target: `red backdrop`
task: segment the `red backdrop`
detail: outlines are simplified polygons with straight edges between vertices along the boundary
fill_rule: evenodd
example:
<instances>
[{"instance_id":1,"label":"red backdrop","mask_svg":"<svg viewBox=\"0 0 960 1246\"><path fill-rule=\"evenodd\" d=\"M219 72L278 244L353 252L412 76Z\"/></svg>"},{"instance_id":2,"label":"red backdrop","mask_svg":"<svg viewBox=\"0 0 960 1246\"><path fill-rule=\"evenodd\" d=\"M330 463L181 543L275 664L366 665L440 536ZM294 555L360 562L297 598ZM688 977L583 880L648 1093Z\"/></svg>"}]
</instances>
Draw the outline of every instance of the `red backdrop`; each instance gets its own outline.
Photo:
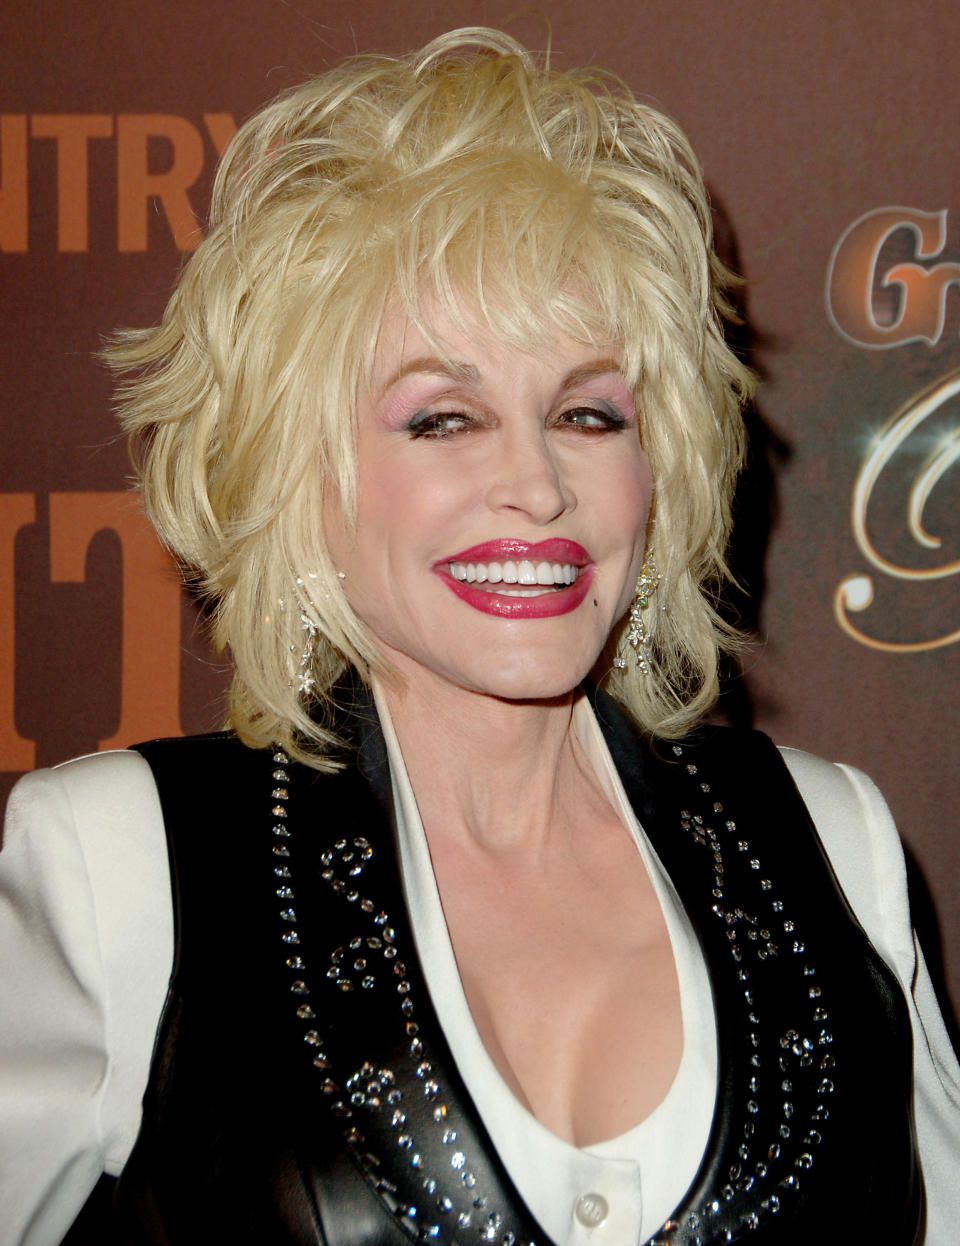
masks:
<instances>
[{"instance_id":1,"label":"red backdrop","mask_svg":"<svg viewBox=\"0 0 960 1246\"><path fill-rule=\"evenodd\" d=\"M879 779L939 911L953 996L960 1000L960 907L956 895L960 774L955 763L958 590L957 500L960 214L952 120L960 110L960 29L952 2L856 4L848 0L611 3L543 3L559 59L608 65L685 126L704 162L726 250L747 278L745 347L763 380L754 426L758 456L741 497L737 563L757 595L760 645L748 663L745 690L728 704L778 739L859 765ZM130 0L121 7L36 0L7 14L0 53L0 271L2 275L4 437L0 454L0 762L6 791L18 772L83 751L220 724L225 682L168 565L125 494L126 458L111 421L107 378L92 357L104 332L157 319L184 256L198 238L215 158L239 121L278 90L356 50L404 51L455 25L507 22L510 7L489 3L347 5L343 0L182 0L170 6ZM526 43L543 46L547 23L528 14L508 25Z\"/></svg>"}]
</instances>

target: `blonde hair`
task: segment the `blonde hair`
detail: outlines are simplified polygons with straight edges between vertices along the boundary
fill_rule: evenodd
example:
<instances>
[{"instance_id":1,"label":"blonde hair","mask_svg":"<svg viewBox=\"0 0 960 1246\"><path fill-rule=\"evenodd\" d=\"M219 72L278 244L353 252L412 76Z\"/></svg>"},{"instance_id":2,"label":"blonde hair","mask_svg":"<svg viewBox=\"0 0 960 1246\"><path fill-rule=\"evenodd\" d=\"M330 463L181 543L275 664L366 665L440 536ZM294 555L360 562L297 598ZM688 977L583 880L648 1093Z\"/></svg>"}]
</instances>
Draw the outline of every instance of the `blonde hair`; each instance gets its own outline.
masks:
<instances>
[{"instance_id":1,"label":"blonde hair","mask_svg":"<svg viewBox=\"0 0 960 1246\"><path fill-rule=\"evenodd\" d=\"M534 350L560 331L589 343L622 343L624 375L637 396L642 438L655 480L656 551L662 582L645 620L652 635L652 674L611 672L611 689L654 734L679 735L716 699L718 654L735 639L715 611L730 523L730 498L742 455L741 407L751 377L724 343L721 324L730 277L712 254L709 206L696 158L675 123L640 102L613 76L594 70L558 72L499 31L470 28L448 34L405 58L357 57L276 99L239 129L217 172L208 234L187 265L158 328L116 334L106 354L118 374L119 418L129 432L146 508L160 535L213 603L214 640L230 649L235 667L230 720L243 741L259 747L277 741L314 766L328 769L333 739L323 721L324 696L349 661L364 672L378 658L342 590L323 538L324 496L337 489L348 525L355 519L355 412L387 306L398 304L429 337L429 308L462 323L468 313L505 342Z\"/></svg>"}]
</instances>

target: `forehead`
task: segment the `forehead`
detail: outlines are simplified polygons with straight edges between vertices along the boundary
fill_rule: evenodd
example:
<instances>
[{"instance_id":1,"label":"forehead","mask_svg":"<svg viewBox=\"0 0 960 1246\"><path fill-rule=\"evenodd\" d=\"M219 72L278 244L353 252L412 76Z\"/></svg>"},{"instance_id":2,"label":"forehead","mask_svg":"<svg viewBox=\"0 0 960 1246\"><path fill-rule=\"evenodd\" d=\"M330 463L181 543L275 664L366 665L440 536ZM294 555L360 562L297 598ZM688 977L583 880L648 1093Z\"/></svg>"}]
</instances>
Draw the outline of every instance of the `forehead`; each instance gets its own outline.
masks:
<instances>
[{"instance_id":1,"label":"forehead","mask_svg":"<svg viewBox=\"0 0 960 1246\"><path fill-rule=\"evenodd\" d=\"M499 333L480 313L461 306L454 315L433 300L413 315L395 302L384 315L366 379L369 392L381 393L411 373L440 372L466 384L479 383L490 373L522 369L533 360L550 370L565 373L582 367L587 361L603 362L603 371L620 370L624 351L619 343L607 340L596 341L574 337L557 327L529 317L529 335L518 337Z\"/></svg>"}]
</instances>

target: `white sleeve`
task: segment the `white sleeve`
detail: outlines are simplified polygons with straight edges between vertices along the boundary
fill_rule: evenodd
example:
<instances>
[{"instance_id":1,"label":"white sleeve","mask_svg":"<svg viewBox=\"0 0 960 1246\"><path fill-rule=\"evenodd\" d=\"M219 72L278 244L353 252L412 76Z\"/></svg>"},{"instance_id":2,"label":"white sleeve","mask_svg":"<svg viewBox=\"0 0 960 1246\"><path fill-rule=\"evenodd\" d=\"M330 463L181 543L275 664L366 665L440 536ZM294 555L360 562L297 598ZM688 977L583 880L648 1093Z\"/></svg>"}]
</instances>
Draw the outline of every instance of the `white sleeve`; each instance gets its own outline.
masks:
<instances>
[{"instance_id":1,"label":"white sleeve","mask_svg":"<svg viewBox=\"0 0 960 1246\"><path fill-rule=\"evenodd\" d=\"M904 859L894 823L881 793L866 776L851 767L832 764L797 750L781 750L815 823L841 885L864 930L898 978L909 1004L914 1043L915 1118L926 1200L926 1229L922 1246L955 1246L960 1220L960 1071L938 1008L930 978L911 928Z\"/></svg>"},{"instance_id":2,"label":"white sleeve","mask_svg":"<svg viewBox=\"0 0 960 1246\"><path fill-rule=\"evenodd\" d=\"M172 961L172 911L162 814L149 765L135 752L98 754L23 777L10 795L0 867L0 1246L57 1246L102 1172L120 1172L136 1137L152 1048Z\"/></svg>"}]
</instances>

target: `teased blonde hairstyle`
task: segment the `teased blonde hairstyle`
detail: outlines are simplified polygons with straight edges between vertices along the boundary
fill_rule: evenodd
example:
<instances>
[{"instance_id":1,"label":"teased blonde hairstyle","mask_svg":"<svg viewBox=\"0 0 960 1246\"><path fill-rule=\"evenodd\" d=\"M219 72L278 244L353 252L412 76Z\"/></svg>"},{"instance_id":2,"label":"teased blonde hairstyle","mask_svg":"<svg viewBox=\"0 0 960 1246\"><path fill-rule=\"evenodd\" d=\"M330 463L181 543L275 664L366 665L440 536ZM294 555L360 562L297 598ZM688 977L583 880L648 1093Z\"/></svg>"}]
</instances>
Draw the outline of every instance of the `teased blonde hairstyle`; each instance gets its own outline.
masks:
<instances>
[{"instance_id":1,"label":"teased blonde hairstyle","mask_svg":"<svg viewBox=\"0 0 960 1246\"><path fill-rule=\"evenodd\" d=\"M611 689L652 733L678 736L707 709L716 697L718 652L735 641L714 610L730 523L730 497L742 455L741 403L750 388L750 376L725 345L720 322L729 276L712 254L709 208L698 165L685 137L669 119L636 101L620 81L596 70L561 72L539 62L513 39L490 29L452 31L405 58L357 57L275 100L242 127L224 156L215 184L209 232L184 271L158 328L117 334L106 355L126 380L119 385L120 418L130 435L148 513L161 536L212 600L215 640L230 649L235 666L230 720L252 746L278 741L315 766L329 768L332 737L322 724L324 695L348 661L364 671L378 659L345 597L323 539L324 492L339 491L348 526L355 520L355 413L387 307L398 305L430 337L429 310L438 307L456 323L471 315L504 342L535 350L559 330L587 343L622 343L624 375L635 393L655 483L656 554L663 580L646 619L653 638L653 674L612 673ZM297 666L311 626L319 630L307 680Z\"/></svg>"}]
</instances>

